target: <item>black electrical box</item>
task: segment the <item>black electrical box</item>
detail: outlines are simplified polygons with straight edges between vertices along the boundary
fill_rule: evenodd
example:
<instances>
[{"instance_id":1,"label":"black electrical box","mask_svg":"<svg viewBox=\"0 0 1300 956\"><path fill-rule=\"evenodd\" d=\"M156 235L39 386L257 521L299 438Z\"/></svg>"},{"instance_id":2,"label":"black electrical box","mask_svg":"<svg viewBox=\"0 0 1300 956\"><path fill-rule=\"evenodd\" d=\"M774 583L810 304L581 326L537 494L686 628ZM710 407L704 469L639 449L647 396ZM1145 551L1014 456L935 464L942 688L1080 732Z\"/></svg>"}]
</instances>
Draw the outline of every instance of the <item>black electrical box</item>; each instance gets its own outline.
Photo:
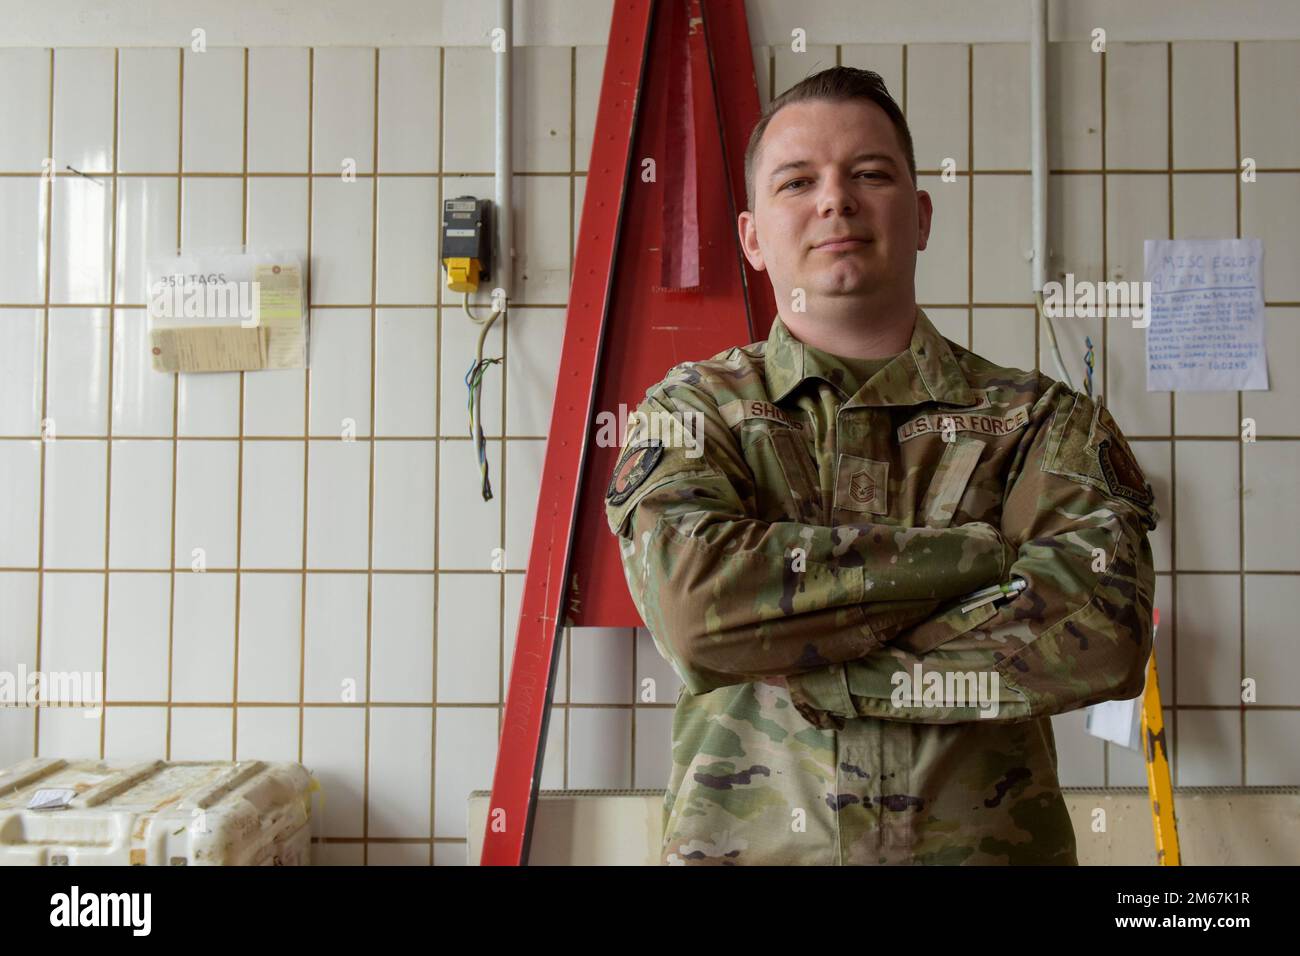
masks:
<instances>
[{"instance_id":1,"label":"black electrical box","mask_svg":"<svg viewBox=\"0 0 1300 956\"><path fill-rule=\"evenodd\" d=\"M470 196L461 196L444 200L441 255L454 288L458 282L466 282L475 288L480 281L487 281L491 274L492 236L491 227L491 201Z\"/></svg>"}]
</instances>

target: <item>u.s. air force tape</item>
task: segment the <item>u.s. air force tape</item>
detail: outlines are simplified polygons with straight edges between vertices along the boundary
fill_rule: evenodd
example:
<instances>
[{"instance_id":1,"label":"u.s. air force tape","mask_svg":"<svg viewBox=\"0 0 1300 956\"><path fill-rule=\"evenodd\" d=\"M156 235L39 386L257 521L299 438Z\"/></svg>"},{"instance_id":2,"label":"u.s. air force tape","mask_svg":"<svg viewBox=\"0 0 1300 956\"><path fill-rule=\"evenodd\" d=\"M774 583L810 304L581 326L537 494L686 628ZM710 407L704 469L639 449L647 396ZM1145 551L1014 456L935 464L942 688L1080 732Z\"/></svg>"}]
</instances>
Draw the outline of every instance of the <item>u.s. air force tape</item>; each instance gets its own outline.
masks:
<instances>
[{"instance_id":1,"label":"u.s. air force tape","mask_svg":"<svg viewBox=\"0 0 1300 956\"><path fill-rule=\"evenodd\" d=\"M947 432L974 432L995 437L1009 434L1027 425L1029 421L1029 404L1013 408L1006 416L978 414L971 414L967 412L934 412L919 415L897 428L898 441L902 443L923 435Z\"/></svg>"},{"instance_id":2,"label":"u.s. air force tape","mask_svg":"<svg viewBox=\"0 0 1300 956\"><path fill-rule=\"evenodd\" d=\"M646 479L662 458L664 451L663 443L658 439L645 439L626 447L615 468L606 495L607 502L615 505L622 504Z\"/></svg>"}]
</instances>

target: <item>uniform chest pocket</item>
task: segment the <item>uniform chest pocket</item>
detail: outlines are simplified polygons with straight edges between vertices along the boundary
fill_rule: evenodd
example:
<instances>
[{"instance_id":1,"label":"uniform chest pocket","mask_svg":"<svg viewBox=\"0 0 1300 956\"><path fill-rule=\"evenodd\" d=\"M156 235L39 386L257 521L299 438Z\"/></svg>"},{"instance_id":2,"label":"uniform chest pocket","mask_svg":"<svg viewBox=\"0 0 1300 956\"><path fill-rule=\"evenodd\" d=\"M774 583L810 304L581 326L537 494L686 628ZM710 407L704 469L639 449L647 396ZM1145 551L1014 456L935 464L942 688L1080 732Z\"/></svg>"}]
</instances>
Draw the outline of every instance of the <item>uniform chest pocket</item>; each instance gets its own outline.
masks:
<instances>
[{"instance_id":1,"label":"uniform chest pocket","mask_svg":"<svg viewBox=\"0 0 1300 956\"><path fill-rule=\"evenodd\" d=\"M755 478L755 495L761 520L790 520L808 524L824 525L824 512L820 481L811 453L802 440L789 427L757 425L750 427L751 436L745 445L745 455Z\"/></svg>"}]
</instances>

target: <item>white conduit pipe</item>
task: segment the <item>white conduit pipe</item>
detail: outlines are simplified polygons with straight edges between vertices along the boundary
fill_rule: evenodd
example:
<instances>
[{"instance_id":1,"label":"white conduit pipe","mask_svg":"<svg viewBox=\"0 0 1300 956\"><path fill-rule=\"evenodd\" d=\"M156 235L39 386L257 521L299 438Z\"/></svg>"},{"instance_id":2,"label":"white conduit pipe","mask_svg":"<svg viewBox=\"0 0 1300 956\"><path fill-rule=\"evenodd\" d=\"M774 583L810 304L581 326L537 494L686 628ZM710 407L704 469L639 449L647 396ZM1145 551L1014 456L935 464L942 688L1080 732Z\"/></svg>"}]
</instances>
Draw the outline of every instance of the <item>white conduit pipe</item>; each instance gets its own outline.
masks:
<instances>
[{"instance_id":1,"label":"white conduit pipe","mask_svg":"<svg viewBox=\"0 0 1300 956\"><path fill-rule=\"evenodd\" d=\"M512 204L513 167L511 109L512 78L511 74L513 39L512 0L498 0L498 23L505 33L503 51L496 57L495 80L495 196L496 234L500 248L496 257L497 277L496 286L503 290L506 301L510 298L513 272L513 237ZM501 311L505 311L505 301L500 306Z\"/></svg>"},{"instance_id":2,"label":"white conduit pipe","mask_svg":"<svg viewBox=\"0 0 1300 956\"><path fill-rule=\"evenodd\" d=\"M1047 247L1048 169L1046 130L1046 94L1048 33L1047 0L1031 0L1030 64L1031 182L1032 210L1032 253L1031 280L1038 314L1047 330L1053 358L1060 380L1072 389L1073 385L1064 363L1051 320L1044 312L1042 291L1047 279Z\"/></svg>"}]
</instances>

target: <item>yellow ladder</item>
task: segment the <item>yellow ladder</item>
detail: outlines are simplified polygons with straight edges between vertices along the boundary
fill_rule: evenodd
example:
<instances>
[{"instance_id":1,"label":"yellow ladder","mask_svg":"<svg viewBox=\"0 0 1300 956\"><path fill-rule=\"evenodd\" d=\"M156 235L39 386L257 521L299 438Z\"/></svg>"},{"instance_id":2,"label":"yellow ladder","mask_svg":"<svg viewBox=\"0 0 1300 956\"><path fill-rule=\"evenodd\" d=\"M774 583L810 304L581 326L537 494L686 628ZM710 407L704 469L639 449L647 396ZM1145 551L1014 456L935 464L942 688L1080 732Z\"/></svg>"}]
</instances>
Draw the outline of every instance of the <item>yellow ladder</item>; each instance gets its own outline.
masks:
<instances>
[{"instance_id":1,"label":"yellow ladder","mask_svg":"<svg viewBox=\"0 0 1300 956\"><path fill-rule=\"evenodd\" d=\"M1181 865L1170 770L1157 673L1154 637L1159 625L1159 608L1154 613L1152 654L1149 661L1142 708L1141 737L1145 756L1158 865L1171 866Z\"/></svg>"}]
</instances>

